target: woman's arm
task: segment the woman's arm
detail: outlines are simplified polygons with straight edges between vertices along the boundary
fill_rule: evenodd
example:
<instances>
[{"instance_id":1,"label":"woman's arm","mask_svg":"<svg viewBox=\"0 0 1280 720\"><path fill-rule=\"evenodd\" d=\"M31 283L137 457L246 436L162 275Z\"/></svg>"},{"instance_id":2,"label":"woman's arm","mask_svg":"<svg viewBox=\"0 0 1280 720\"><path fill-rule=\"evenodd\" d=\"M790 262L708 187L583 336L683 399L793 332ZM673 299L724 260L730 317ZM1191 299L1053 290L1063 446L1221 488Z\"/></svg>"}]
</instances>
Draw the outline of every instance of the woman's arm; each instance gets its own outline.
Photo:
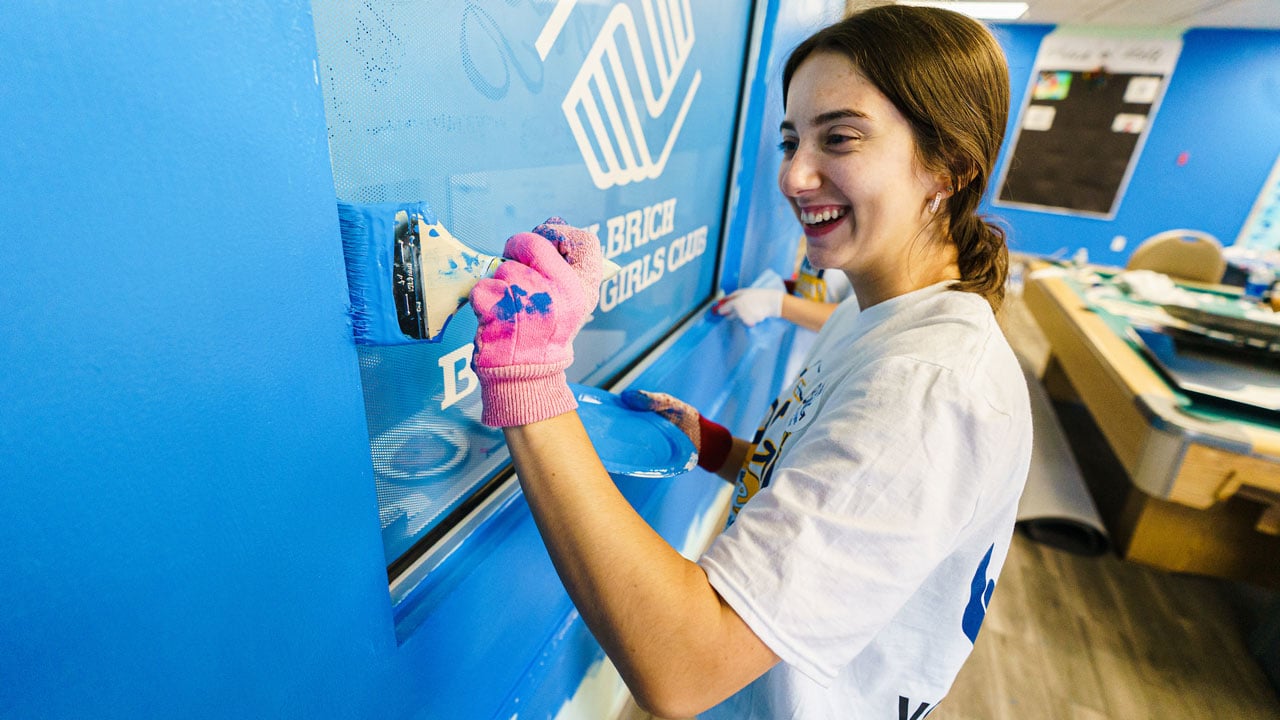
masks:
<instances>
[{"instance_id":1,"label":"woman's arm","mask_svg":"<svg viewBox=\"0 0 1280 720\"><path fill-rule=\"evenodd\" d=\"M836 309L837 303L822 302L787 294L782 297L781 317L799 326L817 332Z\"/></svg>"},{"instance_id":2,"label":"woman's arm","mask_svg":"<svg viewBox=\"0 0 1280 720\"><path fill-rule=\"evenodd\" d=\"M568 413L531 424L503 428L521 486L553 562L573 602L643 708L664 716L683 717L693 715L723 700L772 667L779 659L718 595L699 566L680 555L635 512L603 468L576 413ZM739 468L748 444L736 438L727 467Z\"/></svg>"},{"instance_id":3,"label":"woman's arm","mask_svg":"<svg viewBox=\"0 0 1280 720\"><path fill-rule=\"evenodd\" d=\"M749 442L737 437L732 437L732 445L723 464L716 472L719 477L731 483L736 482L737 477L743 465L750 446Z\"/></svg>"}]
</instances>

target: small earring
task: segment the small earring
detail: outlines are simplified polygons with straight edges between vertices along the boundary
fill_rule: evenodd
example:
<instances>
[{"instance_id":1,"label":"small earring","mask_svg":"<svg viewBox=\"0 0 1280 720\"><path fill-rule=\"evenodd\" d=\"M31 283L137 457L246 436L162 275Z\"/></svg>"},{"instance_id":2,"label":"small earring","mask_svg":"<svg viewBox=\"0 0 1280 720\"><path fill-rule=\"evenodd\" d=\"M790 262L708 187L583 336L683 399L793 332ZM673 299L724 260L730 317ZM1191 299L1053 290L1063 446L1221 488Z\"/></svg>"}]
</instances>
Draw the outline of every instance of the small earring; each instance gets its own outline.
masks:
<instances>
[{"instance_id":1,"label":"small earring","mask_svg":"<svg viewBox=\"0 0 1280 720\"><path fill-rule=\"evenodd\" d=\"M934 196L929 205L929 212L934 215L938 210L944 194L939 190Z\"/></svg>"}]
</instances>

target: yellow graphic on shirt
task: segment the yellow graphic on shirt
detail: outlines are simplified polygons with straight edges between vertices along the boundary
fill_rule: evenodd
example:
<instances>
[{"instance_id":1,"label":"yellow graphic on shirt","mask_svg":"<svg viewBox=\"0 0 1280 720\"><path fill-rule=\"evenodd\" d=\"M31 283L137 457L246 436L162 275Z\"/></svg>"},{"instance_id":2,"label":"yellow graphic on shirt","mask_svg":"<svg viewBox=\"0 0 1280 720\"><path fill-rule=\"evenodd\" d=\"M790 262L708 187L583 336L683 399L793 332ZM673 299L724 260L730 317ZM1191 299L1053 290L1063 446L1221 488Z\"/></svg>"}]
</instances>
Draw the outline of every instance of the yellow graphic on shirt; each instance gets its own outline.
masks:
<instances>
[{"instance_id":1,"label":"yellow graphic on shirt","mask_svg":"<svg viewBox=\"0 0 1280 720\"><path fill-rule=\"evenodd\" d=\"M823 277L825 270L813 268L805 257L801 263L796 276L794 295L799 297L818 302L827 302L827 284Z\"/></svg>"},{"instance_id":2,"label":"yellow graphic on shirt","mask_svg":"<svg viewBox=\"0 0 1280 720\"><path fill-rule=\"evenodd\" d=\"M786 429L792 425L788 421L790 416L809 411L810 405L823 388L822 382L809 393L806 375L810 372L807 367L796 380L789 397L775 399L755 435L747 453L744 465L737 478L735 491L726 526L732 525L737 514L754 495L770 484L773 472L782 450L792 433ZM778 438L770 437L769 430L780 422L787 423ZM814 368L820 371L820 361Z\"/></svg>"}]
</instances>

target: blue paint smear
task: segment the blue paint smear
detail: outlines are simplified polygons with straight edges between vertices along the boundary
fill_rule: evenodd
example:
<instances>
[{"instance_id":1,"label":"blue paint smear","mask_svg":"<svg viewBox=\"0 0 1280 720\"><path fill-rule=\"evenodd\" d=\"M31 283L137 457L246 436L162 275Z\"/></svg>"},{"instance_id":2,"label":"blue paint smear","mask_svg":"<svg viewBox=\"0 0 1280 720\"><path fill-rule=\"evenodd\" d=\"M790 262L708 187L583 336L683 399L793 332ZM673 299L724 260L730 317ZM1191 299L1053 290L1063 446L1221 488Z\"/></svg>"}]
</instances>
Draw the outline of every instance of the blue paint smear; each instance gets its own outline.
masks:
<instances>
[{"instance_id":1,"label":"blue paint smear","mask_svg":"<svg viewBox=\"0 0 1280 720\"><path fill-rule=\"evenodd\" d=\"M543 315L548 313L552 304L552 298L548 293L543 292L530 295L529 301L526 307L526 311L532 314L535 313Z\"/></svg>"},{"instance_id":2,"label":"blue paint smear","mask_svg":"<svg viewBox=\"0 0 1280 720\"><path fill-rule=\"evenodd\" d=\"M653 410L654 401L648 396L636 389L629 389L623 391L620 396L623 403L632 409L637 410L649 411Z\"/></svg>"},{"instance_id":3,"label":"blue paint smear","mask_svg":"<svg viewBox=\"0 0 1280 720\"><path fill-rule=\"evenodd\" d=\"M494 307L494 311L499 320L506 322L513 322L521 313L545 315L550 311L553 301L550 295L545 292L539 292L531 295L520 286L512 285L507 290L502 299Z\"/></svg>"},{"instance_id":4,"label":"blue paint smear","mask_svg":"<svg viewBox=\"0 0 1280 720\"><path fill-rule=\"evenodd\" d=\"M493 308L499 319L505 322L513 322L516 317L523 308L524 303L522 298L527 297L528 293L519 286L510 286L504 295L503 299L498 302Z\"/></svg>"}]
</instances>

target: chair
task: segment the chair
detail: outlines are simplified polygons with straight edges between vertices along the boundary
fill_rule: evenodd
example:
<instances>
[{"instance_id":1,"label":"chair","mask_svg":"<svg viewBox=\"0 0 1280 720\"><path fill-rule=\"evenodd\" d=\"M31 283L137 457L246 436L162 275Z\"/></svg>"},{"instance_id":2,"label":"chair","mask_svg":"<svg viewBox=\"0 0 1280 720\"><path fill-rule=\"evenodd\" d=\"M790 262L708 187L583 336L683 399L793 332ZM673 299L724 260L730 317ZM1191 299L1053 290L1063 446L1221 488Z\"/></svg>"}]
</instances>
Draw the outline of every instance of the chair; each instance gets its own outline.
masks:
<instances>
[{"instance_id":1,"label":"chair","mask_svg":"<svg viewBox=\"0 0 1280 720\"><path fill-rule=\"evenodd\" d=\"M1145 269L1165 274L1176 279L1208 283L1219 283L1228 265L1220 242L1212 236L1201 231L1186 229L1174 229L1161 232L1141 242L1127 262L1126 269L1131 270Z\"/></svg>"}]
</instances>

